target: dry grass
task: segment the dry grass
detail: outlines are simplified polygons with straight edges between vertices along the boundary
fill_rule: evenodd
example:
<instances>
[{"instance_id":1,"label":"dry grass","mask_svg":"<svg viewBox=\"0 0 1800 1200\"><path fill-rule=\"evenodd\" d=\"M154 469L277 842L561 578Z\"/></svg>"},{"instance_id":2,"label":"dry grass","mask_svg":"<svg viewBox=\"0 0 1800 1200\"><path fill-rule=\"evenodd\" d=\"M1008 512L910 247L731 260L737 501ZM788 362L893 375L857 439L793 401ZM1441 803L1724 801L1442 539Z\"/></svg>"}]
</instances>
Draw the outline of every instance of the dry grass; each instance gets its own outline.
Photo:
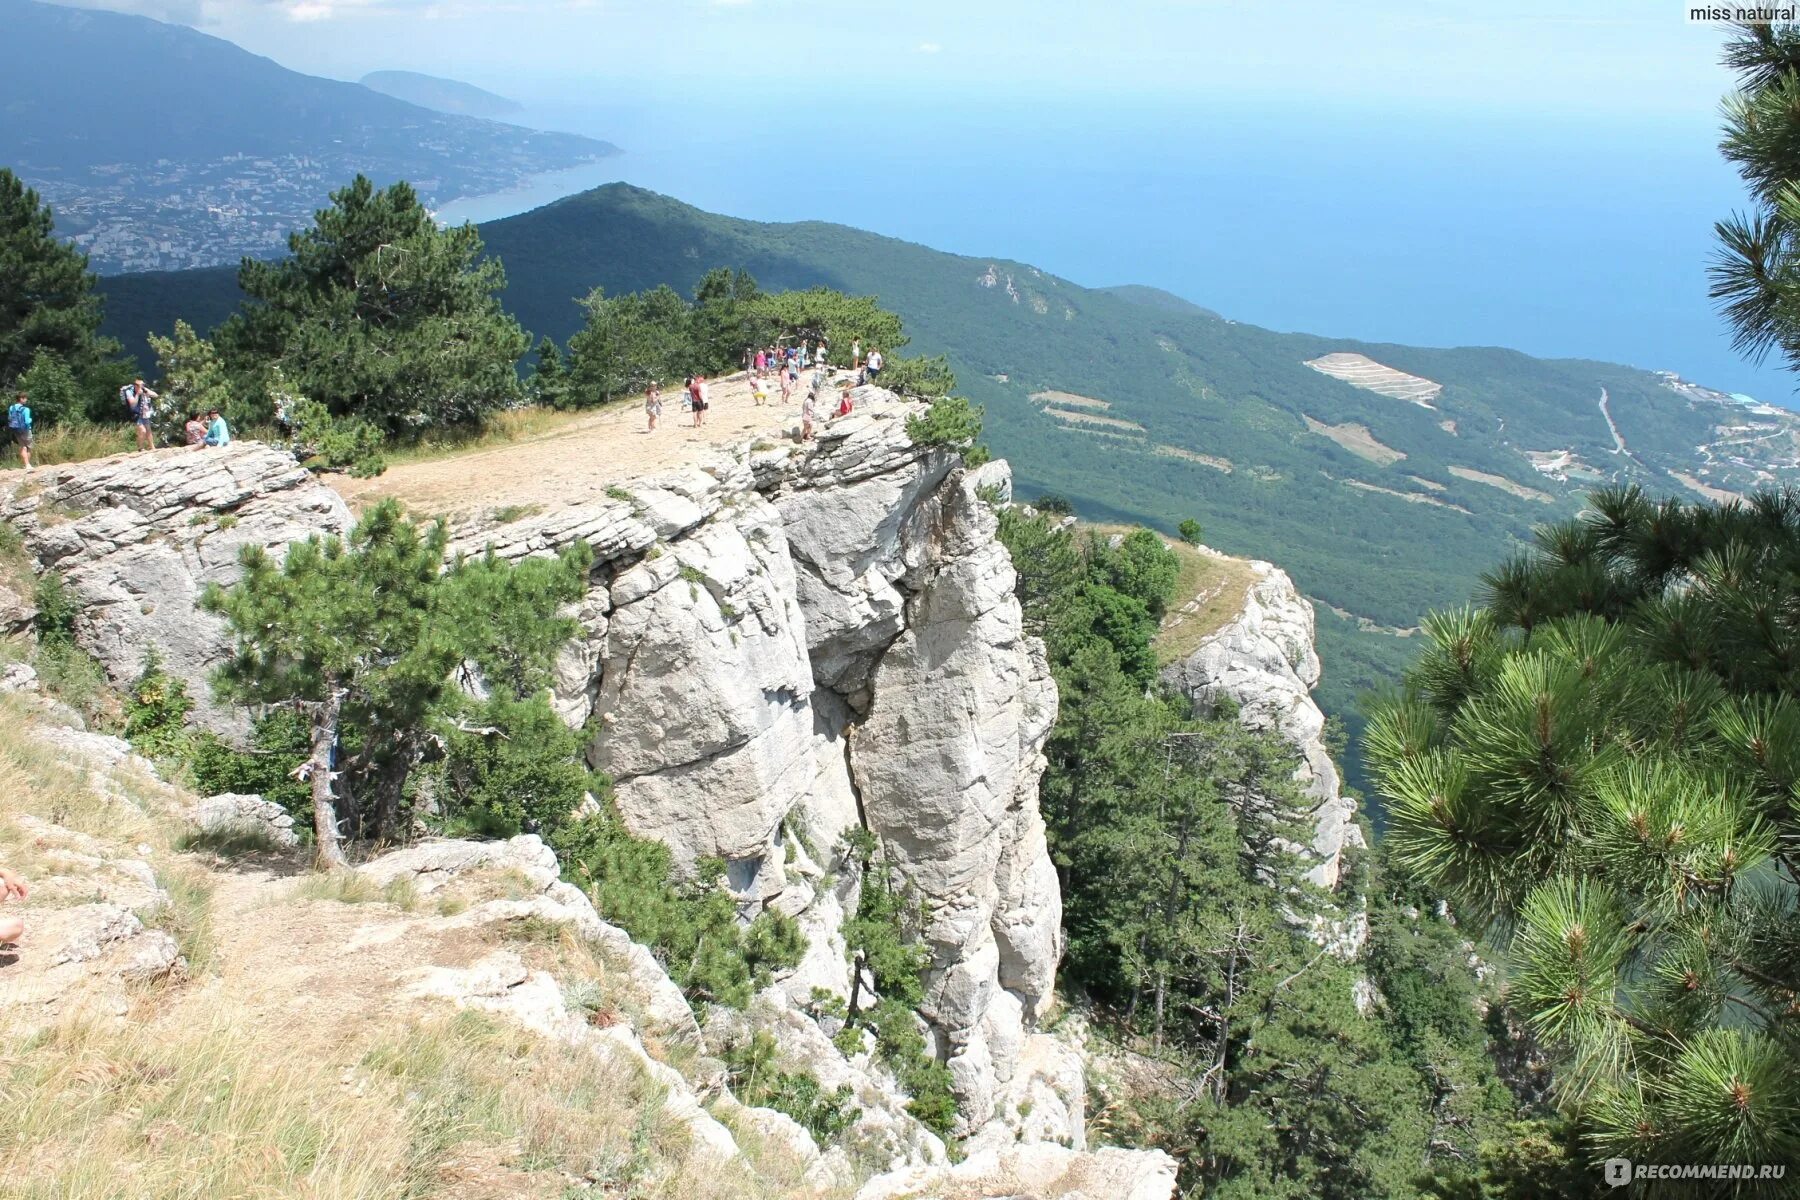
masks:
<instances>
[{"instance_id":1,"label":"dry grass","mask_svg":"<svg viewBox=\"0 0 1800 1200\"><path fill-rule=\"evenodd\" d=\"M1203 454L1182 448L1164 444L1158 444L1153 447L1153 452L1159 456L1175 458L1198 463L1230 475L1234 469L1234 465L1229 459Z\"/></svg>"},{"instance_id":2,"label":"dry grass","mask_svg":"<svg viewBox=\"0 0 1800 1200\"><path fill-rule=\"evenodd\" d=\"M419 898L413 883L407 879L396 879L383 886L378 886L353 870L336 870L310 874L302 877L292 888L287 898L294 900L324 900L347 904L384 903L409 912L417 907Z\"/></svg>"},{"instance_id":3,"label":"dry grass","mask_svg":"<svg viewBox=\"0 0 1800 1200\"><path fill-rule=\"evenodd\" d=\"M64 827L58 838L131 854L148 842L164 899L138 912L144 923L174 935L190 965L186 980L130 991L119 1009L83 1006L86 982L64 996L63 1016L28 1014L38 1033L0 1036L0 1193L26 1200L305 1198L309 1200L480 1200L587 1195L653 1200L767 1200L804 1193L801 1165L774 1149L725 1164L697 1155L686 1125L668 1113L664 1088L632 1059L544 1038L502 1017L407 999L401 991L409 970L474 948L424 930L344 954L348 934L386 922L412 929L422 918L372 910L353 915L305 900L415 907L411 887L376 888L348 871L294 881L212 867L210 859L172 850L188 831L163 785L125 769L83 770L72 754L38 737L28 705L0 697L0 861L34 871L33 853L49 856L41 821ZM522 922L489 933L593 1001L596 1027L635 1015L605 984L620 975L567 927ZM695 1047L644 1037L649 1053L680 1070L694 1070ZM480 882L501 894L518 890L519 882L502 873ZM56 904L49 887L31 903Z\"/></svg>"},{"instance_id":4,"label":"dry grass","mask_svg":"<svg viewBox=\"0 0 1800 1200\"><path fill-rule=\"evenodd\" d=\"M1248 562L1240 559L1221 559L1202 554L1192 547L1176 544L1174 548L1181 560L1181 573L1178 579L1177 604L1165 618L1162 627L1152 643L1160 663L1174 662L1193 653L1204 639L1217 632L1242 612L1249 589L1257 579Z\"/></svg>"},{"instance_id":5,"label":"dry grass","mask_svg":"<svg viewBox=\"0 0 1800 1200\"><path fill-rule=\"evenodd\" d=\"M35 433L32 451L33 464L40 467L95 459L128 452L135 446L133 426L122 424L83 424L50 426ZM0 456L0 466L7 470L22 471L16 448L8 442Z\"/></svg>"},{"instance_id":6,"label":"dry grass","mask_svg":"<svg viewBox=\"0 0 1800 1200\"><path fill-rule=\"evenodd\" d=\"M146 928L162 930L174 937L187 964L187 973L191 977L207 974L214 969L217 947L212 901L214 888L211 878L205 871L185 864L157 872L157 883L167 898L137 915Z\"/></svg>"},{"instance_id":7,"label":"dry grass","mask_svg":"<svg viewBox=\"0 0 1800 1200\"><path fill-rule=\"evenodd\" d=\"M1143 432L1145 427L1138 423L1124 419L1100 416L1090 412L1061 409L1053 407L1048 407L1043 410L1046 414L1062 421L1082 425L1100 426L1111 429L1120 429Z\"/></svg>"},{"instance_id":8,"label":"dry grass","mask_svg":"<svg viewBox=\"0 0 1800 1200\"><path fill-rule=\"evenodd\" d=\"M392 1031L364 1044L297 1027L154 1019L141 1025L64 1024L0 1057L0 1097L9 1117L0 1127L0 1170L15 1197L66 1200L136 1197L311 1197L315 1200L562 1195L572 1178L589 1182L595 1194L656 1198L760 1197L776 1194L741 1168L720 1169L692 1160L687 1129L664 1113L664 1092L638 1068L556 1045L498 1019L466 1011L394 1020Z\"/></svg>"},{"instance_id":9,"label":"dry grass","mask_svg":"<svg viewBox=\"0 0 1800 1200\"><path fill-rule=\"evenodd\" d=\"M1111 408L1111 403L1105 400L1062 391L1048 390L1031 394L1030 399L1037 402L1074 408L1086 408L1104 411Z\"/></svg>"},{"instance_id":10,"label":"dry grass","mask_svg":"<svg viewBox=\"0 0 1800 1200\"><path fill-rule=\"evenodd\" d=\"M5 796L7 815L26 814L111 843L146 843L163 848L170 843L170 830L137 805L95 786L94 773L75 763L67 751L34 735L33 717L22 699L0 696L0 795ZM136 780L127 771L115 773L111 782L118 790L129 792L135 783L150 784L149 780Z\"/></svg>"},{"instance_id":11,"label":"dry grass","mask_svg":"<svg viewBox=\"0 0 1800 1200\"><path fill-rule=\"evenodd\" d=\"M1410 503L1423 504L1454 511L1469 516L1471 511L1459 505L1437 499L1432 496L1421 493L1399 491L1355 480L1339 480L1346 485L1354 489L1396 497Z\"/></svg>"},{"instance_id":12,"label":"dry grass","mask_svg":"<svg viewBox=\"0 0 1800 1200\"><path fill-rule=\"evenodd\" d=\"M1153 643L1159 663L1167 664L1191 654L1205 638L1212 635L1239 615L1256 576L1247 560L1218 557L1176 539L1163 539L1175 554L1180 565L1171 606ZM1086 526L1102 537L1132 532L1133 526L1106 524Z\"/></svg>"},{"instance_id":13,"label":"dry grass","mask_svg":"<svg viewBox=\"0 0 1800 1200\"><path fill-rule=\"evenodd\" d=\"M1670 470L1669 474L1685 486L1704 497L1717 503L1723 504L1742 499L1739 494L1710 485L1688 473Z\"/></svg>"}]
</instances>

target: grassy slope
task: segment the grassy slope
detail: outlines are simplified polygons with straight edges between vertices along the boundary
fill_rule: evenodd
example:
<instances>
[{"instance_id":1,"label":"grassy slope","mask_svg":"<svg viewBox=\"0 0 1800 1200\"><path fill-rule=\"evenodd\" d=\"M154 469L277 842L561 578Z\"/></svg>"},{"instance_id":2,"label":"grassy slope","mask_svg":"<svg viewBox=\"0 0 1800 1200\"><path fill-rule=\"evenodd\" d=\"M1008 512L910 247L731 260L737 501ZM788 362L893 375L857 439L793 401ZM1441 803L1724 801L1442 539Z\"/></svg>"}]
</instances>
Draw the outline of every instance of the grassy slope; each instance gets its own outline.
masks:
<instances>
[{"instance_id":1,"label":"grassy slope","mask_svg":"<svg viewBox=\"0 0 1800 1200\"><path fill-rule=\"evenodd\" d=\"M836 225L754 223L713 215L628 185L612 185L482 228L488 247L508 266L508 305L534 332L565 338L579 323L574 299L599 284L612 293L667 283L687 290L713 265L743 266L769 288L826 285L875 295L905 317L914 352L949 353L965 392L986 407L989 442L1013 463L1022 493L1062 492L1091 520L1140 521L1170 533L1185 515L1202 520L1208 542L1230 553L1271 559L1288 570L1305 593L1384 626L1411 627L1427 609L1466 601L1479 574L1536 523L1577 511L1580 488L1546 481L1519 451L1569 448L1604 470L1637 468L1616 454L1596 402L1603 385L1632 447L1650 462L1692 463L1692 447L1710 438L1711 419L1646 372L1597 362L1540 360L1500 348L1428 349L1278 333L1220 318L1137 288L1087 290L1022 264L958 256ZM114 328L127 337L185 312L205 327L229 310L234 293L228 271L106 280ZM1326 612L1320 622L1327 710L1346 715L1359 691L1394 674L1407 659L1408 641L1364 632ZM1435 411L1360 390L1305 367L1308 358L1348 349L1445 385ZM1109 400L1109 416L1143 425L1143 435L1069 430L1028 399L1048 388ZM1308 416L1327 424L1360 423L1407 458L1383 468L1306 429ZM1451 465L1484 472L1555 494L1549 505L1451 474ZM1230 459L1231 473L1154 451L1159 444ZM1467 513L1348 486L1347 481L1441 499ZM1677 486L1653 470L1644 474L1661 491Z\"/></svg>"}]
</instances>

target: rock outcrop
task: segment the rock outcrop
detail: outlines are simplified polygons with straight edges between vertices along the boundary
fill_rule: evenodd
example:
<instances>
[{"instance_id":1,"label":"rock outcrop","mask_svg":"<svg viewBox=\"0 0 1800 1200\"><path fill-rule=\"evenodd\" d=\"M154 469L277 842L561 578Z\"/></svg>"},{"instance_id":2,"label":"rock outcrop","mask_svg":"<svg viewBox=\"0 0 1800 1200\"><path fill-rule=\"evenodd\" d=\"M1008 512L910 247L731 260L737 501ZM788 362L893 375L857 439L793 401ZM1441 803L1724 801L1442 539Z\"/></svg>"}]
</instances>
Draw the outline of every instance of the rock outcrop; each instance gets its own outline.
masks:
<instances>
[{"instance_id":1,"label":"rock outcrop","mask_svg":"<svg viewBox=\"0 0 1800 1200\"><path fill-rule=\"evenodd\" d=\"M254 442L216 449L171 449L41 469L21 477L0 500L0 516L21 532L25 549L38 570L60 573L76 603L76 639L97 658L115 686L131 681L142 670L146 653L155 650L170 674L185 681L199 721L225 734L242 731L242 715L215 702L207 677L228 652L222 620L196 608L208 584L229 584L239 577L239 553L244 546L264 546L279 557L290 543L315 534L343 534L351 524L344 500L296 463L291 454Z\"/></svg>"},{"instance_id":2,"label":"rock outcrop","mask_svg":"<svg viewBox=\"0 0 1800 1200\"><path fill-rule=\"evenodd\" d=\"M767 907L797 918L810 940L806 960L767 997L802 1019L817 990L847 998L853 986L840 928L859 902L858 866L842 852L844 833L864 826L930 915L924 935L932 955L923 1010L928 1043L949 1066L966 1134L1000 1146L1020 1136L1080 1146L1083 1136L1078 1064L1036 1029L1050 1007L1061 944L1060 897L1036 801L1042 744L1057 714L1043 645L1026 634L990 503L1010 488L1004 463L966 472L952 451L912 443L905 425L921 408L875 388L862 388L855 415L827 423L815 442L702 449L692 464L517 520L476 517L452 528L452 550L519 560L585 540L596 556L588 593L572 610L583 631L557 663L555 705L570 727L595 729L588 758L613 778L617 808L633 831L668 844L680 869L720 857L745 918ZM236 579L240 546L261 543L277 554L305 535L345 533L351 521L342 500L276 449L246 443L220 451L165 451L39 471L0 500L39 569L61 572L82 608L75 633L118 683L134 677L151 649L182 679L214 729L241 729L241 717L214 705L206 674L227 652L221 624L194 606L206 585ZM784 1048L810 1053L829 1038L805 1039L785 1020ZM525 905L567 902L546 892Z\"/></svg>"},{"instance_id":3,"label":"rock outcrop","mask_svg":"<svg viewBox=\"0 0 1800 1200\"><path fill-rule=\"evenodd\" d=\"M1314 803L1311 819L1315 830L1309 851L1317 862L1308 876L1322 887L1336 888L1343 851L1363 845L1354 798L1343 796L1339 775L1324 742L1324 716L1310 695L1320 678L1321 666L1315 647L1315 613L1284 572L1267 562L1252 562L1255 577L1238 617L1204 640L1193 653L1165 668L1162 679L1204 706L1226 698L1238 705L1241 722L1247 727L1274 732L1292 745L1301 757L1297 778Z\"/></svg>"}]
</instances>

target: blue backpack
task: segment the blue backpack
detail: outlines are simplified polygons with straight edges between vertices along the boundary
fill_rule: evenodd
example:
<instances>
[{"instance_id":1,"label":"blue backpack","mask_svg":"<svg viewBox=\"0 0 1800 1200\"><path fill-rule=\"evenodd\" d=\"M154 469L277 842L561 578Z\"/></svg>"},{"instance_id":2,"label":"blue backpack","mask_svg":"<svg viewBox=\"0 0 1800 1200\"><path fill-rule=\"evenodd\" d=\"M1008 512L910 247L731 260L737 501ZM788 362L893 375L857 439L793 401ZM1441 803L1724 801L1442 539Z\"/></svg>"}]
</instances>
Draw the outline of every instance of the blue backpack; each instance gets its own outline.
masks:
<instances>
[{"instance_id":1,"label":"blue backpack","mask_svg":"<svg viewBox=\"0 0 1800 1200\"><path fill-rule=\"evenodd\" d=\"M24 404L16 402L9 406L7 420L8 428L14 431L29 430L31 426L31 416L30 411Z\"/></svg>"}]
</instances>

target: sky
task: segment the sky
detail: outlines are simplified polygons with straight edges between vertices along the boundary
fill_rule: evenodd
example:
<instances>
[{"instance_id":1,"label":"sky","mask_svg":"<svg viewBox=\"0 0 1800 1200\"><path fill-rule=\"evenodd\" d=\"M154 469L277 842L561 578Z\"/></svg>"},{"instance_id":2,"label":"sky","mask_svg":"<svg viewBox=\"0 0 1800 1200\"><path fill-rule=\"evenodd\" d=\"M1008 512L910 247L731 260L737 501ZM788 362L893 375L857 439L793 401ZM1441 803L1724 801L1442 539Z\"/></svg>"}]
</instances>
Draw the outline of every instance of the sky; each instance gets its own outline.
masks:
<instances>
[{"instance_id":1,"label":"sky","mask_svg":"<svg viewBox=\"0 0 1800 1200\"><path fill-rule=\"evenodd\" d=\"M1729 81L1715 62L1718 30L1689 22L1678 0L1209 0L838 0L73 0L197 26L299 70L347 79L384 67L447 74L511 92L599 76L615 82L694 73L697 61L721 69L708 83L716 88L803 86L813 70L846 75L852 87L985 82L998 91L1041 86L1193 98L1219 94L1463 108L1492 112L1603 112L1648 118L1712 110ZM778 42L793 49L788 71L768 70L756 49Z\"/></svg>"}]
</instances>

